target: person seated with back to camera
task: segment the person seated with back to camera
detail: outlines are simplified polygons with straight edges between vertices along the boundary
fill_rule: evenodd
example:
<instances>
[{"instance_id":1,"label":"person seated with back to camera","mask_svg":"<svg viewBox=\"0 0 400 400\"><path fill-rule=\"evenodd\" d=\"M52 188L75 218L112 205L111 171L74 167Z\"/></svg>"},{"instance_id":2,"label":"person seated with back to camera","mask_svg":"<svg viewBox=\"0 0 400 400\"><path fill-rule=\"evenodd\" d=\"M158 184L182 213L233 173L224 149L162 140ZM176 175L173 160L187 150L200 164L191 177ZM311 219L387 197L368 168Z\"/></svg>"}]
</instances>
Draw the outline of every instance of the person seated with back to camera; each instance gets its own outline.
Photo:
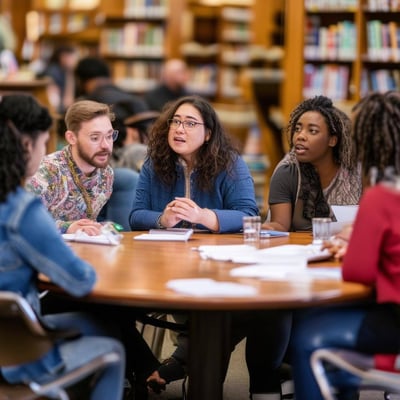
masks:
<instances>
[{"instance_id":1,"label":"person seated with back to camera","mask_svg":"<svg viewBox=\"0 0 400 400\"><path fill-rule=\"evenodd\" d=\"M89 235L100 235L103 224L96 220L103 207L110 197L112 192L113 178L113 171L109 164L113 146L117 133L112 126L111 121L114 117L108 105L88 100L82 100L74 103L68 108L65 118L67 129L65 134L68 145L61 150L44 156L41 161L38 170L26 183L27 189L41 198L43 203L53 217L59 230L63 233L74 233L80 230ZM139 381L160 365L137 330L135 324L138 314L134 309L111 306L88 304L77 306L74 302L62 301L63 305L54 300L54 295L45 295L42 302L43 310L56 311L60 309L86 309L91 313L101 317L108 316L123 332L122 340L126 350L127 358L127 378L131 380L134 372ZM145 389L137 383L136 387L138 391ZM23 118L23 112L19 118Z\"/></svg>"},{"instance_id":2,"label":"person seated with back to camera","mask_svg":"<svg viewBox=\"0 0 400 400\"><path fill-rule=\"evenodd\" d=\"M269 194L269 214L262 226L263 229L273 229L283 231L308 231L312 229L312 217L334 217L329 205L357 205L361 194L361 176L360 169L353 156L351 138L351 121L346 114L333 105L332 101L323 95L304 100L291 112L289 124L286 129L290 140L290 151L278 164L271 178Z\"/></svg>"},{"instance_id":3,"label":"person seated with back to camera","mask_svg":"<svg viewBox=\"0 0 400 400\"><path fill-rule=\"evenodd\" d=\"M52 120L49 112L32 97L27 95L5 95L0 103L0 147L3 153L0 159L0 290L16 292L25 298L43 321L51 328L64 330L71 329L79 331L81 336L61 341L40 359L24 364L1 368L1 377L10 383L22 383L33 380L43 384L50 382L68 372L89 362L98 356L106 354L112 351L118 353L120 361L106 367L90 384L88 396L95 400L122 399L125 359L124 350L120 342L107 336L115 336L110 331L110 326L106 326L91 316L81 313L46 315L41 315L39 293L37 285L38 274L44 274L55 284L72 296L80 297L90 293L96 281L96 273L92 266L77 257L65 243L55 226L52 218L39 199L23 189L24 180L34 174L45 152ZM80 387L81 395L84 390Z\"/></svg>"},{"instance_id":4,"label":"person seated with back to camera","mask_svg":"<svg viewBox=\"0 0 400 400\"><path fill-rule=\"evenodd\" d=\"M399 372L396 363L400 347L400 283L398 278L400 269L400 195L399 187L400 161L400 95L396 90L383 93L371 93L360 100L353 109L353 139L355 150L355 160L361 164L364 189L357 214L352 229L339 235L340 240L333 239L333 243L324 243L338 259L343 258L342 267L342 276L345 281L356 282L375 287L376 300L371 303L341 307L319 308L300 314L296 316L291 344L291 358L293 367L296 399L303 400L322 400L323 398L312 372L310 364L310 357L313 351L319 348L341 348L358 351L371 356L371 367ZM329 381L339 392L340 398L358 399L358 379L345 372L338 374L333 370L328 372Z\"/></svg>"},{"instance_id":5,"label":"person seated with back to camera","mask_svg":"<svg viewBox=\"0 0 400 400\"><path fill-rule=\"evenodd\" d=\"M183 97L165 107L163 111L150 130L149 149L148 156L140 172L135 202L130 218L132 230L145 230L153 228L187 227L218 233L241 232L243 216L258 214L252 177L246 164L230 140L211 104L203 98L194 95ZM280 399L280 384L279 369L288 341L291 321L285 312L275 312L233 313L230 342L230 350L246 336L246 360L250 377L250 391L253 400L270 399ZM171 357L167 359L159 369L149 376L148 384L155 392L165 389L166 384L173 380L183 378L186 372L188 353L188 341L187 334L178 334L178 345ZM187 321L187 316L173 315L177 321L183 323Z\"/></svg>"}]
</instances>

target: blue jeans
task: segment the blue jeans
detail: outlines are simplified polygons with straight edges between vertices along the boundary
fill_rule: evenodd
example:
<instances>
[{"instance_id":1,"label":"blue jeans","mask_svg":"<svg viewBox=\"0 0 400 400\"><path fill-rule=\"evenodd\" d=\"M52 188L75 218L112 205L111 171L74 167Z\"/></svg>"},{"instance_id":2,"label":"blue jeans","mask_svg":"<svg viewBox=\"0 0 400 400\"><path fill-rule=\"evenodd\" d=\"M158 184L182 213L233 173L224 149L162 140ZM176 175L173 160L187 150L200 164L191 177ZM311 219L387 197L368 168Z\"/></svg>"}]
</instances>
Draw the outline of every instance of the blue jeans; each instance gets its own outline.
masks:
<instances>
[{"instance_id":1,"label":"blue jeans","mask_svg":"<svg viewBox=\"0 0 400 400\"><path fill-rule=\"evenodd\" d=\"M347 349L356 349L358 334L362 322L366 313L366 309L359 307L341 307L334 308L326 307L303 312L297 313L293 323L291 340L290 345L290 357L295 388L296 400L323 400L322 396L311 369L310 358L313 351L319 348L326 347L337 347ZM358 380L346 373L336 371L329 375L330 383L337 387L347 388L351 387L354 388L345 390L357 391Z\"/></svg>"},{"instance_id":2,"label":"blue jeans","mask_svg":"<svg viewBox=\"0 0 400 400\"><path fill-rule=\"evenodd\" d=\"M91 393L91 399L96 400L108 400L113 399L118 400L122 399L125 373L125 354L123 346L116 340L103 336L114 336L111 330L86 314L76 313L60 313L62 314L48 315L43 318L49 325L61 329L76 329L80 331L83 336L77 339L65 341L60 346L60 351L65 364L65 368L60 375L82 365L88 362L97 356L105 354L113 351L119 354L120 358L120 362L107 366L99 376ZM54 376L44 376L39 380L43 383L54 378Z\"/></svg>"}]
</instances>

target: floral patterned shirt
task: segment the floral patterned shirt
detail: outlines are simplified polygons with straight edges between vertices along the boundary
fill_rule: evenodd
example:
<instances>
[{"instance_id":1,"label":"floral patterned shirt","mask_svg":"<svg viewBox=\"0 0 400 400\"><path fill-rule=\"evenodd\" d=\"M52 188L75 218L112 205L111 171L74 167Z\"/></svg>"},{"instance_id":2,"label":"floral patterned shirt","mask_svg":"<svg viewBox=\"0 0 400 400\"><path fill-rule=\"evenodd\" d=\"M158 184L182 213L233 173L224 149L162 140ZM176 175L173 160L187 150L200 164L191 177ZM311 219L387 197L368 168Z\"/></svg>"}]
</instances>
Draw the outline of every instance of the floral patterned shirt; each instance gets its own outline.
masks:
<instances>
[{"instance_id":1,"label":"floral patterned shirt","mask_svg":"<svg viewBox=\"0 0 400 400\"><path fill-rule=\"evenodd\" d=\"M61 233L65 233L70 225L75 221L86 218L96 220L102 208L111 196L114 176L112 168L108 166L105 168L98 168L89 176L85 175L73 161L71 155L69 145L61 150L47 155L42 159L38 170L34 176L27 181L26 186L27 190L41 197L44 204L56 221L56 224ZM86 198L82 190L87 191ZM87 201L90 201L89 210L88 209ZM72 159L72 163L68 162ZM83 190L79 186L82 186Z\"/></svg>"}]
</instances>

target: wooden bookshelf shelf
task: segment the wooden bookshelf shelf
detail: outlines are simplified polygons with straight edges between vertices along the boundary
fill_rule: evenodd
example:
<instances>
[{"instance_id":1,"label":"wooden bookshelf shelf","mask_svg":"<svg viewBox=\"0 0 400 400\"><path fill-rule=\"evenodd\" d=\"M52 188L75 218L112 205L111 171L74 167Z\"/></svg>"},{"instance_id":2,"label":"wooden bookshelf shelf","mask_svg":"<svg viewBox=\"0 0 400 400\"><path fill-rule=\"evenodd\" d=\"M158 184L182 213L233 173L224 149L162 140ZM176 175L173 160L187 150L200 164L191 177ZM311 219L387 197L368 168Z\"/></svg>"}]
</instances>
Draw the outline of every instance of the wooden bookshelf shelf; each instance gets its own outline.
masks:
<instances>
[{"instance_id":1,"label":"wooden bookshelf shelf","mask_svg":"<svg viewBox=\"0 0 400 400\"><path fill-rule=\"evenodd\" d=\"M303 98L318 94L326 94L339 103L353 104L370 91L381 91L400 88L400 78L397 71L400 58L400 39L399 6L397 1L350 0L346 2L340 1L341 8L333 10L323 6L329 3L332 9L339 5L334 0L327 2L315 0L287 0L285 34L286 42L285 73L292 78L284 82L283 110L286 116ZM305 35L298 35L302 30Z\"/></svg>"}]
</instances>

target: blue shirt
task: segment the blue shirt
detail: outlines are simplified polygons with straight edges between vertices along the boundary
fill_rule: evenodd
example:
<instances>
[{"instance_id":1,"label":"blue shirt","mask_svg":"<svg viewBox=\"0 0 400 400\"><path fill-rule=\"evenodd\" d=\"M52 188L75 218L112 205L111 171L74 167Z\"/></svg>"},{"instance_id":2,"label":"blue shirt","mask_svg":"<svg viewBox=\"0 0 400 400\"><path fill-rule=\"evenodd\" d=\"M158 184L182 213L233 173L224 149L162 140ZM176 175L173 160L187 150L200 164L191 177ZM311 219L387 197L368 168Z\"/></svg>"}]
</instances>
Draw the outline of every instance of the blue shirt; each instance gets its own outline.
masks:
<instances>
[{"instance_id":1,"label":"blue shirt","mask_svg":"<svg viewBox=\"0 0 400 400\"><path fill-rule=\"evenodd\" d=\"M245 162L241 157L237 157L230 171L223 171L216 178L210 191L204 191L199 189L196 184L196 178L197 174L195 170L190 174L190 198L200 207L209 209L215 212L219 223L219 233L238 232L242 229L242 217L246 215L258 215L258 208L256 203L253 179ZM155 174L152 161L147 158L141 170L137 187L134 206L130 216L130 222L132 230L145 230L157 227L157 219L163 211L168 203L177 197L185 197L186 189L184 167L178 162L176 166L177 179L174 185L166 186ZM202 226L195 226L196 229L206 229Z\"/></svg>"},{"instance_id":2,"label":"blue shirt","mask_svg":"<svg viewBox=\"0 0 400 400\"><path fill-rule=\"evenodd\" d=\"M39 273L46 275L51 281L61 287L68 293L75 296L82 296L90 292L96 280L96 275L93 268L75 255L69 246L65 244L56 227L54 220L45 208L40 199L20 188L9 194L6 201L0 204L0 290L17 292L24 296L40 315L39 299L36 281ZM5 378L11 382L21 381L26 377L38 378L43 374L54 372L62 367L62 361L56 347L41 359L23 366L3 368L2 372Z\"/></svg>"}]
</instances>

